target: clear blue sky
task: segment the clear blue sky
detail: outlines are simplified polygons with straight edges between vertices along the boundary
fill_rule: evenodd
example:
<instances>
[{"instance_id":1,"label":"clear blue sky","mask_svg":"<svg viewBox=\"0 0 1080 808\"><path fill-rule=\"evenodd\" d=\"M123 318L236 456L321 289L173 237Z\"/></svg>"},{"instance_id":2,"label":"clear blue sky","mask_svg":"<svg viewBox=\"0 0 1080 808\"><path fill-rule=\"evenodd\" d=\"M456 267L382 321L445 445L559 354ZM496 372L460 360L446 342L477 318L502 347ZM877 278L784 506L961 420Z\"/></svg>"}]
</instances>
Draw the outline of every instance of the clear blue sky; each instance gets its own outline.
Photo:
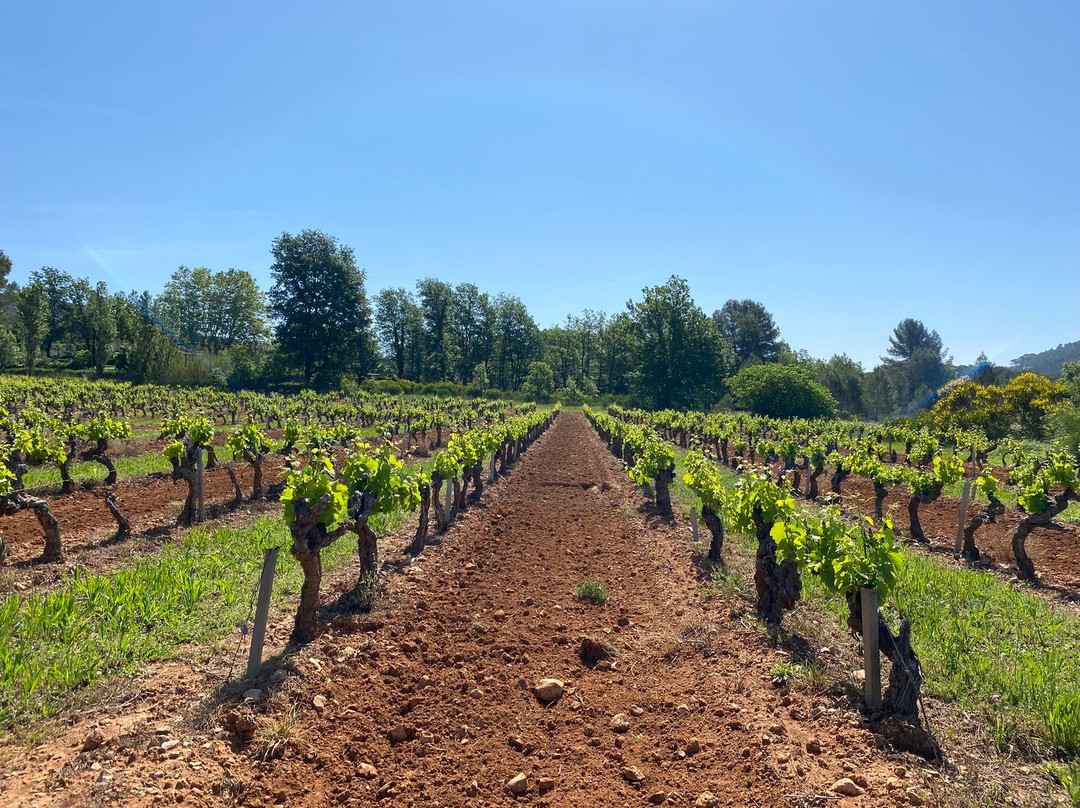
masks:
<instances>
[{"instance_id":1,"label":"clear blue sky","mask_svg":"<svg viewBox=\"0 0 1080 808\"><path fill-rule=\"evenodd\" d=\"M1080 5L1073 0L1040 3L759 1L441 2L5 3L0 11L0 246L13 260L15 281L44 264L109 282L111 288L158 290L177 265L246 268L268 287L271 240L283 231L322 229L354 248L372 291L430 276L521 296L542 326L585 308L614 311L673 273L686 277L707 313L731 297L764 302L790 344L824 357L841 351L873 366L896 322L910 315L937 329L958 363L985 351L998 362L1080 338Z\"/></svg>"}]
</instances>

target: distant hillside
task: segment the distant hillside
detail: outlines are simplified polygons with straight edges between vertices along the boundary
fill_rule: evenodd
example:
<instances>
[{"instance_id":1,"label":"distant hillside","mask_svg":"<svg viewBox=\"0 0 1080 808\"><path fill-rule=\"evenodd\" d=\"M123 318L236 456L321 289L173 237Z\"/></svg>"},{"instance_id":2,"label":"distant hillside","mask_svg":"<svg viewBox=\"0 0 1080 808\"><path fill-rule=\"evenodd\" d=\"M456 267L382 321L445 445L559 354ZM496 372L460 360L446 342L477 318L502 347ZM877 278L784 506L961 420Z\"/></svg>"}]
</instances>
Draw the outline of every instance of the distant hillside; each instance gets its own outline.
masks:
<instances>
[{"instance_id":1,"label":"distant hillside","mask_svg":"<svg viewBox=\"0 0 1080 808\"><path fill-rule=\"evenodd\" d=\"M1026 354L1011 361L1013 367L1031 370L1044 375L1055 376L1060 373L1065 362L1071 362L1080 361L1080 340L1060 345L1056 348L1033 354Z\"/></svg>"}]
</instances>

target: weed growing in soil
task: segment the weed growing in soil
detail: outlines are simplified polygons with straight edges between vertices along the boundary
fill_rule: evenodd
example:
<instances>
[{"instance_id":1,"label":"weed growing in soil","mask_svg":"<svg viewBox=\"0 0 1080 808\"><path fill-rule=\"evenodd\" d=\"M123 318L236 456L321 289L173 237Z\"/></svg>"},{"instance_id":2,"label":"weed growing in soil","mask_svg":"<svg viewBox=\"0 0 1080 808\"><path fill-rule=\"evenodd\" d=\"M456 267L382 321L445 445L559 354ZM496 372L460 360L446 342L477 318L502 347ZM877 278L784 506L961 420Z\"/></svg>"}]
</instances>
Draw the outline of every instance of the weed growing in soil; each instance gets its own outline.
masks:
<instances>
[{"instance_id":1,"label":"weed growing in soil","mask_svg":"<svg viewBox=\"0 0 1080 808\"><path fill-rule=\"evenodd\" d=\"M594 581L586 581L577 585L574 589L575 596L582 600L588 600L600 605L604 605L608 602L609 596L608 590L603 583Z\"/></svg>"},{"instance_id":2,"label":"weed growing in soil","mask_svg":"<svg viewBox=\"0 0 1080 808\"><path fill-rule=\"evenodd\" d=\"M1044 764L1043 769L1050 781L1058 783L1064 789L1069 805L1075 808L1080 808L1080 764L1074 761L1065 766L1052 763Z\"/></svg>"},{"instance_id":3,"label":"weed growing in soil","mask_svg":"<svg viewBox=\"0 0 1080 808\"><path fill-rule=\"evenodd\" d=\"M819 664L815 662L800 664L792 662L781 662L768 671L774 683L781 686L790 684L800 689L812 692L822 692L829 688L825 669Z\"/></svg>"}]
</instances>

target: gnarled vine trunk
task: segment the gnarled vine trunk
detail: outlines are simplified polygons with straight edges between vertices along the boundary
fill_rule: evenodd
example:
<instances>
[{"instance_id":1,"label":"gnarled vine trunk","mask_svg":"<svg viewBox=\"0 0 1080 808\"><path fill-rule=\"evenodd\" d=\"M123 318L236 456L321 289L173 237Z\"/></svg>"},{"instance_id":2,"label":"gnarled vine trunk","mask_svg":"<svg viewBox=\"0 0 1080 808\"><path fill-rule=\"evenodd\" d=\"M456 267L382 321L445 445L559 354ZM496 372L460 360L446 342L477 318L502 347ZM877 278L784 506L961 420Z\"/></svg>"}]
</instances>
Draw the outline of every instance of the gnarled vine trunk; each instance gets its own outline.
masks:
<instances>
[{"instance_id":1,"label":"gnarled vine trunk","mask_svg":"<svg viewBox=\"0 0 1080 808\"><path fill-rule=\"evenodd\" d=\"M892 664L888 679L888 685L883 696L882 709L891 716L899 720L900 724L886 724L879 728L886 737L907 749L930 759L938 758L940 750L937 741L919 725L919 701L923 676L919 659L911 644L911 620L903 620L896 636L879 610L877 615L880 650ZM857 591L847 597L849 610L848 625L854 636L861 638L863 633L861 593Z\"/></svg>"},{"instance_id":2,"label":"gnarled vine trunk","mask_svg":"<svg viewBox=\"0 0 1080 808\"><path fill-rule=\"evenodd\" d=\"M411 555L419 555L426 545L429 526L429 512L432 500L432 484L424 482L419 485L420 500L419 513L419 521L416 533L413 540L406 550Z\"/></svg>"},{"instance_id":3,"label":"gnarled vine trunk","mask_svg":"<svg viewBox=\"0 0 1080 808\"><path fill-rule=\"evenodd\" d=\"M45 541L42 558L49 561L59 561L63 560L61 536L57 520L52 513L47 501L30 495L24 491L15 491L0 500L0 512L4 515L12 515L23 510L33 510L43 532Z\"/></svg>"},{"instance_id":4,"label":"gnarled vine trunk","mask_svg":"<svg viewBox=\"0 0 1080 808\"><path fill-rule=\"evenodd\" d=\"M887 488L878 481L873 481L875 496L875 517L878 521L883 519L883 503L889 492Z\"/></svg>"},{"instance_id":5,"label":"gnarled vine trunk","mask_svg":"<svg viewBox=\"0 0 1080 808\"><path fill-rule=\"evenodd\" d=\"M660 515L665 517L669 517L673 516L670 495L670 486L674 480L675 467L673 463L670 467L659 474L654 481L654 487L657 510Z\"/></svg>"},{"instance_id":6,"label":"gnarled vine trunk","mask_svg":"<svg viewBox=\"0 0 1080 808\"><path fill-rule=\"evenodd\" d=\"M928 543L922 529L918 511L921 504L929 504L935 501L940 497L943 486L941 482L935 481L931 492L919 494L913 494L908 503L910 530L910 537L914 540L924 543Z\"/></svg>"},{"instance_id":7,"label":"gnarled vine trunk","mask_svg":"<svg viewBox=\"0 0 1080 808\"><path fill-rule=\"evenodd\" d=\"M753 515L756 537L758 542L754 580L757 593L757 614L769 626L776 627L780 625L784 609L792 609L801 597L801 580L796 563L792 561L778 562L776 557L777 545L771 535L772 524L765 522L760 508L754 508Z\"/></svg>"},{"instance_id":8,"label":"gnarled vine trunk","mask_svg":"<svg viewBox=\"0 0 1080 808\"><path fill-rule=\"evenodd\" d=\"M438 534L443 534L448 530L450 517L445 508L442 492L444 482L438 474L433 474L432 481L432 489L433 493L432 504L434 510L436 522L436 530Z\"/></svg>"},{"instance_id":9,"label":"gnarled vine trunk","mask_svg":"<svg viewBox=\"0 0 1080 808\"><path fill-rule=\"evenodd\" d=\"M96 462L105 467L108 471L104 484L108 486L114 485L117 481L117 474L115 466L112 461L107 455L108 449L108 439L98 439L95 446L81 453L80 458L86 462Z\"/></svg>"},{"instance_id":10,"label":"gnarled vine trunk","mask_svg":"<svg viewBox=\"0 0 1080 808\"><path fill-rule=\"evenodd\" d=\"M841 466L837 466L837 468L830 480L831 492L837 495L841 495L841 485L843 481L851 472Z\"/></svg>"},{"instance_id":11,"label":"gnarled vine trunk","mask_svg":"<svg viewBox=\"0 0 1080 808\"><path fill-rule=\"evenodd\" d=\"M1026 539L1031 532L1038 527L1047 525L1060 513L1068 507L1070 501L1075 500L1080 501L1080 496L1074 492L1067 491L1054 497L1047 497L1045 510L1037 514L1029 514L1022 519L1016 529L1012 538L1012 551L1017 562L1019 578L1026 580L1034 580L1036 576L1033 562L1026 552Z\"/></svg>"},{"instance_id":12,"label":"gnarled vine trunk","mask_svg":"<svg viewBox=\"0 0 1080 808\"><path fill-rule=\"evenodd\" d=\"M483 481L482 479L483 465L482 461L468 470L468 474L472 477L473 492L469 497L475 501L479 501L482 496L483 490Z\"/></svg>"},{"instance_id":13,"label":"gnarled vine trunk","mask_svg":"<svg viewBox=\"0 0 1080 808\"><path fill-rule=\"evenodd\" d=\"M325 526L316 520L329 503L328 495L310 507L303 498L294 503L296 518L290 528L290 533L293 541L290 552L300 565L304 576L290 644L303 644L314 640L317 635L319 596L322 575L321 550L332 543L344 533L344 527L328 533Z\"/></svg>"},{"instance_id":14,"label":"gnarled vine trunk","mask_svg":"<svg viewBox=\"0 0 1080 808\"><path fill-rule=\"evenodd\" d=\"M986 524L995 524L997 517L1005 513L1005 505L992 493L988 495L989 503L985 509L973 517L965 528L963 535L962 557L972 563L979 561L982 555L975 542L975 534L979 528Z\"/></svg>"},{"instance_id":15,"label":"gnarled vine trunk","mask_svg":"<svg viewBox=\"0 0 1080 808\"><path fill-rule=\"evenodd\" d=\"M129 539L131 536L131 527L130 522L116 504L117 500L115 493L107 490L104 497L105 504L111 515L117 523L117 532L114 537L116 539Z\"/></svg>"},{"instance_id":16,"label":"gnarled vine trunk","mask_svg":"<svg viewBox=\"0 0 1080 808\"><path fill-rule=\"evenodd\" d=\"M806 498L812 501L816 500L819 495L818 478L824 471L824 467L813 467L808 475Z\"/></svg>"},{"instance_id":17,"label":"gnarled vine trunk","mask_svg":"<svg viewBox=\"0 0 1080 808\"><path fill-rule=\"evenodd\" d=\"M722 553L724 538L723 525L721 520L717 514L708 506L703 505L701 509L701 514L702 520L711 533L711 541L708 556L709 561L720 562L722 559Z\"/></svg>"}]
</instances>

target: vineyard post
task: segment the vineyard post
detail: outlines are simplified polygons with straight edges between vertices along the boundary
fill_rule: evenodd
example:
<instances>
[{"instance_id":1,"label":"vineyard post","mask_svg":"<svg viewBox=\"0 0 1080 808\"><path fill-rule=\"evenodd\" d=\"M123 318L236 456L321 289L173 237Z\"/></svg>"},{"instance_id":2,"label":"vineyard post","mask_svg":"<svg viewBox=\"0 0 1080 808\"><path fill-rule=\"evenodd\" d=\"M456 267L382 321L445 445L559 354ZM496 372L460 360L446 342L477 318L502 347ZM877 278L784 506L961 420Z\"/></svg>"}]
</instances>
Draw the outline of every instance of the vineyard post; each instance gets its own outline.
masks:
<instances>
[{"instance_id":1,"label":"vineyard post","mask_svg":"<svg viewBox=\"0 0 1080 808\"><path fill-rule=\"evenodd\" d=\"M955 550L957 554L961 553L963 546L963 536L967 513L970 500L971 490L971 481L965 479L959 511L958 521L956 533Z\"/></svg>"},{"instance_id":2,"label":"vineyard post","mask_svg":"<svg viewBox=\"0 0 1080 808\"><path fill-rule=\"evenodd\" d=\"M699 525L698 512L696 507L691 507L691 525L693 538L693 542L696 544L700 542Z\"/></svg>"},{"instance_id":3,"label":"vineyard post","mask_svg":"<svg viewBox=\"0 0 1080 808\"><path fill-rule=\"evenodd\" d=\"M452 510L452 497L453 499L451 482L449 479L446 485L445 508L447 523L450 522Z\"/></svg>"},{"instance_id":4,"label":"vineyard post","mask_svg":"<svg viewBox=\"0 0 1080 808\"><path fill-rule=\"evenodd\" d=\"M490 459L489 466L489 483L492 484L496 481L495 463L496 459L496 453L493 453Z\"/></svg>"},{"instance_id":5,"label":"vineyard post","mask_svg":"<svg viewBox=\"0 0 1080 808\"><path fill-rule=\"evenodd\" d=\"M259 592L247 667L246 678L254 682L261 666L264 641L274 577L279 549L277 546L266 549L264 557L264 561L259 586Z\"/></svg>"},{"instance_id":6,"label":"vineyard post","mask_svg":"<svg viewBox=\"0 0 1080 808\"><path fill-rule=\"evenodd\" d=\"M860 589L861 599L864 654L864 692L867 708L872 711L879 709L882 703L879 640L878 594L877 587Z\"/></svg>"},{"instance_id":7,"label":"vineyard post","mask_svg":"<svg viewBox=\"0 0 1080 808\"><path fill-rule=\"evenodd\" d=\"M201 446L197 446L197 456L196 467L198 490L198 504L197 521L201 523L205 517L204 473L203 454Z\"/></svg>"}]
</instances>

